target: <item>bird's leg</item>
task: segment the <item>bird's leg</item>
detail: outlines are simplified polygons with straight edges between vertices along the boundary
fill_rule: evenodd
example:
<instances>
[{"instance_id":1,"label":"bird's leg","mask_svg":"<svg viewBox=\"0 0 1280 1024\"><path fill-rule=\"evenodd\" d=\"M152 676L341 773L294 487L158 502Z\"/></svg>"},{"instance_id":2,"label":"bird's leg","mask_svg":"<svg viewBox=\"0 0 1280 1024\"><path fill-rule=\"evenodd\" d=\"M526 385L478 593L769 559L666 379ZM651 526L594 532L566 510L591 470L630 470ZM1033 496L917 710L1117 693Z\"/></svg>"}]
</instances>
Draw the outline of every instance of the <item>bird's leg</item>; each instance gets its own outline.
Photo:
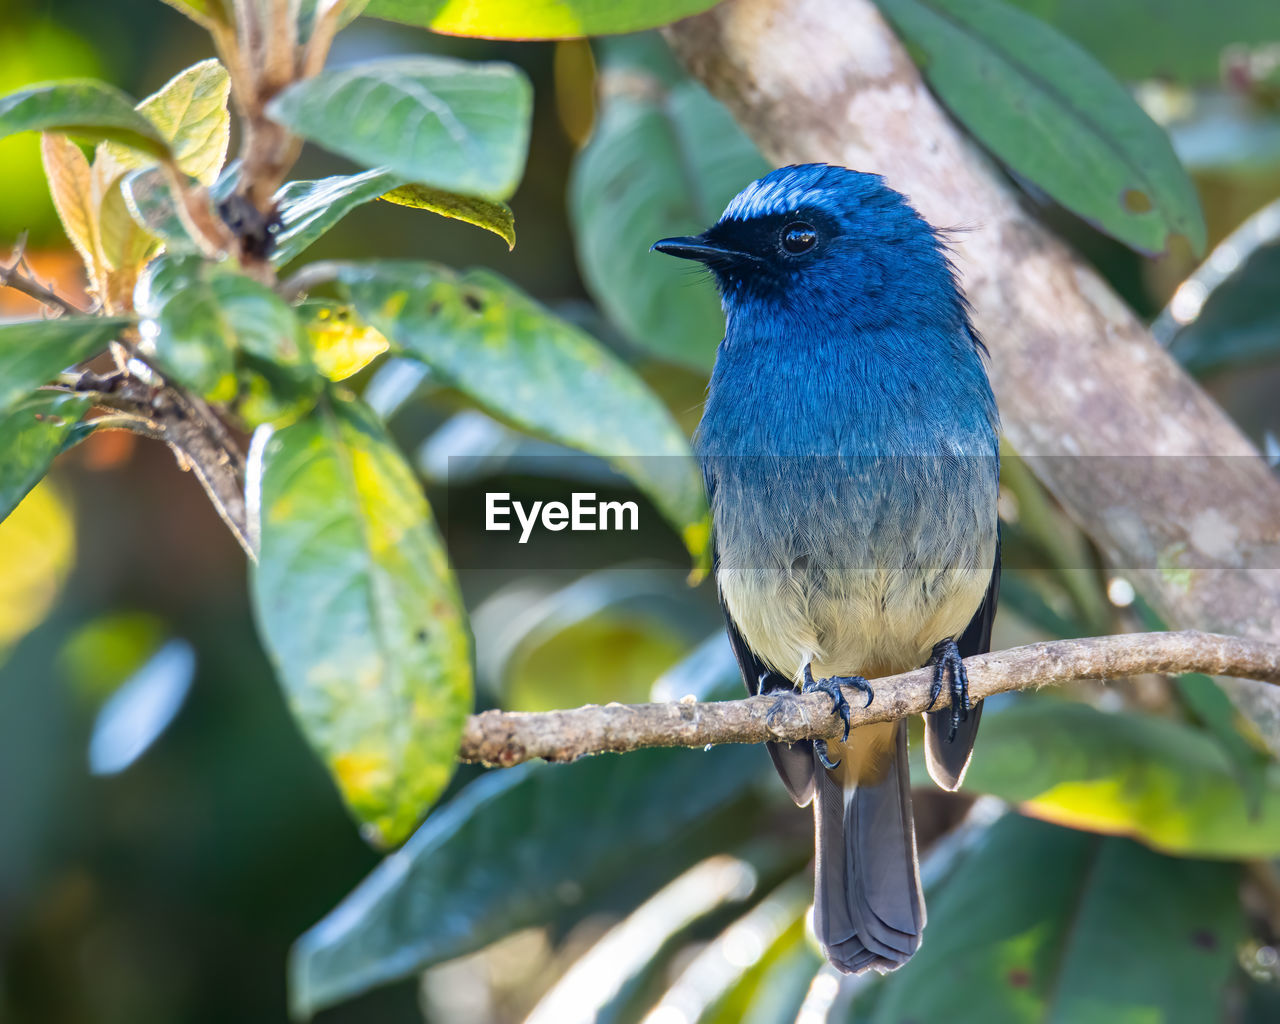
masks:
<instances>
[{"instance_id":1,"label":"bird's leg","mask_svg":"<svg viewBox=\"0 0 1280 1024\"><path fill-rule=\"evenodd\" d=\"M948 742L954 740L960 724L967 720L971 707L968 689L967 672L955 640L948 637L935 645L929 663L934 669L929 708L933 707L942 690L944 679L950 669L950 726Z\"/></svg>"},{"instance_id":2,"label":"bird's leg","mask_svg":"<svg viewBox=\"0 0 1280 1024\"><path fill-rule=\"evenodd\" d=\"M800 692L807 693L818 691L825 693L832 699L833 705L832 713L838 714L844 725L842 741L848 739L850 728L850 707L841 686L850 686L867 695L865 706L869 706L873 698L873 691L867 680L860 676L833 676L818 680L814 678L811 665L807 664L804 670L804 680ZM814 747L823 766L831 770L839 765L840 761L832 762L827 754L827 742L822 739L814 739Z\"/></svg>"}]
</instances>

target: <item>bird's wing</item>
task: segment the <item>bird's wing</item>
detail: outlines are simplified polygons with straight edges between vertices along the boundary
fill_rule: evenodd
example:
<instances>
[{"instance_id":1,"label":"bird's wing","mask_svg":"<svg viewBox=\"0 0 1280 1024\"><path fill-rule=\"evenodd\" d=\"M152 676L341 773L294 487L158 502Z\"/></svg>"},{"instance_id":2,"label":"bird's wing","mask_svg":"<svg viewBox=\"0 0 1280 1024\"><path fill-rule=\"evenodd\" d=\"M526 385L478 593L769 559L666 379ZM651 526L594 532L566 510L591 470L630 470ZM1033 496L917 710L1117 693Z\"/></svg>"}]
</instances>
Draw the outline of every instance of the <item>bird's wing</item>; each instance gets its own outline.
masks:
<instances>
[{"instance_id":1,"label":"bird's wing","mask_svg":"<svg viewBox=\"0 0 1280 1024\"><path fill-rule=\"evenodd\" d=\"M765 743L776 769L793 801L800 806L807 806L813 800L815 784L813 746L808 740L791 744ZM737 628L721 592L716 591L725 620L727 633L747 690L752 695L759 693L794 693L794 686L791 681L767 669L749 646ZM715 479L704 463L703 474L709 505L714 508L715 492ZM719 558L714 532L712 538L713 578L718 578Z\"/></svg>"},{"instance_id":2,"label":"bird's wing","mask_svg":"<svg viewBox=\"0 0 1280 1024\"><path fill-rule=\"evenodd\" d=\"M807 740L790 744L768 742L766 746L777 771L794 803L804 807L812 800L814 793L814 759L812 743ZM750 648L738 630L721 596L721 605L725 618L727 632L747 690L753 695L760 693L794 693L794 685L779 674L769 671Z\"/></svg>"},{"instance_id":3,"label":"bird's wing","mask_svg":"<svg viewBox=\"0 0 1280 1024\"><path fill-rule=\"evenodd\" d=\"M961 783L971 756L982 712L982 705L980 700L973 705L967 718L959 724L954 736L949 738L951 723L950 708L926 714L925 744L926 762L930 775L938 785L947 790L956 790ZM991 645L992 626L998 600L1001 570L1000 551L997 543L995 562L989 586L984 601L962 635L957 639L957 646L963 658L989 652Z\"/></svg>"}]
</instances>

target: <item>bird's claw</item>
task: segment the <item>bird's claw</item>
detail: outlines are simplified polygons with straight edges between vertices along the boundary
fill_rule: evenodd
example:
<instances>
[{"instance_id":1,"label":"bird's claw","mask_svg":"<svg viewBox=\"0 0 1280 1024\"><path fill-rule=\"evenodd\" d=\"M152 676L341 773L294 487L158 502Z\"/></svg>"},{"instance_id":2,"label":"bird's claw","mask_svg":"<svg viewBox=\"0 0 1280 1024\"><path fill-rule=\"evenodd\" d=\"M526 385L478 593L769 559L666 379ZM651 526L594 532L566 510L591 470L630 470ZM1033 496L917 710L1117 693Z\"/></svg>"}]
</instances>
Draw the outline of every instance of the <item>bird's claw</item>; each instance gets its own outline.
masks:
<instances>
[{"instance_id":1,"label":"bird's claw","mask_svg":"<svg viewBox=\"0 0 1280 1024\"><path fill-rule=\"evenodd\" d=\"M955 640L949 638L937 643L929 660L934 670L928 708L932 709L941 693L945 678L950 670L950 727L947 742L954 741L960 724L968 719L971 708L968 686L967 672Z\"/></svg>"},{"instance_id":2,"label":"bird's claw","mask_svg":"<svg viewBox=\"0 0 1280 1024\"><path fill-rule=\"evenodd\" d=\"M841 760L833 761L829 758L827 742L821 739L812 740L814 751L823 767L829 770L833 770L839 767Z\"/></svg>"},{"instance_id":3,"label":"bird's claw","mask_svg":"<svg viewBox=\"0 0 1280 1024\"><path fill-rule=\"evenodd\" d=\"M804 680L801 690L802 694L817 691L825 693L831 698L833 705L832 713L839 715L844 726L843 740L847 740L850 728L850 706L842 690L842 686L850 686L867 695L865 706L869 706L874 696L872 688L866 679L860 676L833 676L818 680L814 678L811 665L806 665L804 671Z\"/></svg>"}]
</instances>

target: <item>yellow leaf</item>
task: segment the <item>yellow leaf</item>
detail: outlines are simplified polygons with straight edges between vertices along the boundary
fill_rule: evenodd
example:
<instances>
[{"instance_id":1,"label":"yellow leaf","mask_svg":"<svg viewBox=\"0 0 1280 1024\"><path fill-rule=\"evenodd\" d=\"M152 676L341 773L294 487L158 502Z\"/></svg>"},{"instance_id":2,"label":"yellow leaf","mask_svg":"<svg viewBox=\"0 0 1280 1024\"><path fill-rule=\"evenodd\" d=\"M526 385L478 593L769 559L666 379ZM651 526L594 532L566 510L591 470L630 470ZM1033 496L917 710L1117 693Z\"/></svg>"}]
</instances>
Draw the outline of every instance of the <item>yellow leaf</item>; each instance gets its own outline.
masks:
<instances>
[{"instance_id":1,"label":"yellow leaf","mask_svg":"<svg viewBox=\"0 0 1280 1024\"><path fill-rule=\"evenodd\" d=\"M355 374L388 349L389 344L385 336L362 321L349 306L320 302L308 302L299 309L312 347L312 355L317 368L330 380L341 381Z\"/></svg>"},{"instance_id":2,"label":"yellow leaf","mask_svg":"<svg viewBox=\"0 0 1280 1024\"><path fill-rule=\"evenodd\" d=\"M41 133L41 157L53 202L68 237L81 257L91 279L96 278L99 259L96 242L96 208L91 197L91 170L87 159L77 145L62 134Z\"/></svg>"},{"instance_id":3,"label":"yellow leaf","mask_svg":"<svg viewBox=\"0 0 1280 1024\"><path fill-rule=\"evenodd\" d=\"M398 205L427 210L449 218L456 219L493 232L506 241L510 250L514 248L516 239L513 213L505 203L466 196L418 184L408 184L390 191L378 198Z\"/></svg>"},{"instance_id":4,"label":"yellow leaf","mask_svg":"<svg viewBox=\"0 0 1280 1024\"><path fill-rule=\"evenodd\" d=\"M0 525L0 656L19 639L41 622L52 606L68 576L74 557L74 525L67 509L47 482L36 486Z\"/></svg>"},{"instance_id":5,"label":"yellow leaf","mask_svg":"<svg viewBox=\"0 0 1280 1024\"><path fill-rule=\"evenodd\" d=\"M157 239L139 225L130 214L118 180L104 196L98 213L100 245L105 267L111 271L133 271L134 277L157 247Z\"/></svg>"},{"instance_id":6,"label":"yellow leaf","mask_svg":"<svg viewBox=\"0 0 1280 1024\"><path fill-rule=\"evenodd\" d=\"M228 73L216 59L209 59L191 66L173 78L159 91L139 103L137 109L151 121L169 144L179 168L208 187L215 181L224 161L229 141L230 119L228 104L230 84ZM109 152L123 172L147 166L153 163L144 155L107 142L99 149Z\"/></svg>"}]
</instances>

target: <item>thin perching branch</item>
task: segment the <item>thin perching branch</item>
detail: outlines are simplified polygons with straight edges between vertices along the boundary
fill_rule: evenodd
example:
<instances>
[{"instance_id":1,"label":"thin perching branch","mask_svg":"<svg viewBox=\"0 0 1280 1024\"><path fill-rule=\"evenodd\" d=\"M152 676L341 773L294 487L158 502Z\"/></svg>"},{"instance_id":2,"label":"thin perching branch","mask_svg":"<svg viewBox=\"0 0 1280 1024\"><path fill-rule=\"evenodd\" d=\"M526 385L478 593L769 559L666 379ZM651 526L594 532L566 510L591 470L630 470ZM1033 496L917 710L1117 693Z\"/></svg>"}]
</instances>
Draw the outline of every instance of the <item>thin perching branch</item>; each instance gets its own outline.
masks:
<instances>
[{"instance_id":1,"label":"thin perching branch","mask_svg":"<svg viewBox=\"0 0 1280 1024\"><path fill-rule=\"evenodd\" d=\"M459 756L461 760L508 767L535 758L561 762L603 752L623 752L652 747L697 747L727 743L753 743L839 737L843 728L826 693L817 692L790 697L758 696L730 701L700 703L689 698L669 703L591 705L571 710L530 713L488 711L470 717L465 727ZM1080 680L1107 680L1148 673L1201 673L1251 679L1280 685L1280 644L1196 631L1128 634L1037 643L965 659L971 698L975 700L1010 691ZM853 727L903 718L928 711L933 669L927 668L873 680L874 698L868 707L857 690L847 689ZM945 687L934 709L950 705Z\"/></svg>"}]
</instances>

